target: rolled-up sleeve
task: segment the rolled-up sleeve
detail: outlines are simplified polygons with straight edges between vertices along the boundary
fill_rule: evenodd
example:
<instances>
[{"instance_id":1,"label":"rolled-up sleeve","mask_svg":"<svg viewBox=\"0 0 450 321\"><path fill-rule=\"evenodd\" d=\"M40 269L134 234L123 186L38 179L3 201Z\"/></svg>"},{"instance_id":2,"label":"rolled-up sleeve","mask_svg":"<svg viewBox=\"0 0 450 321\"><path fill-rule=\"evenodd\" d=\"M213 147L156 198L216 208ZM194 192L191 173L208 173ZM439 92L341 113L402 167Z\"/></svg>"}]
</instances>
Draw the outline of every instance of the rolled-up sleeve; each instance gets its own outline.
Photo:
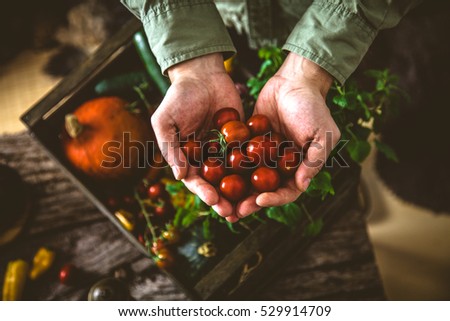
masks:
<instances>
[{"instance_id":1,"label":"rolled-up sleeve","mask_svg":"<svg viewBox=\"0 0 450 321\"><path fill-rule=\"evenodd\" d=\"M337 80L342 84L352 74L361 61L379 31L396 25L406 13L421 1L383 0L360 1L352 0L316 0L306 11L289 36L282 49L293 52L306 58L316 63L329 72Z\"/></svg>"},{"instance_id":2,"label":"rolled-up sleeve","mask_svg":"<svg viewBox=\"0 0 450 321\"><path fill-rule=\"evenodd\" d=\"M157 59L163 73L166 74L168 68L183 61L211 53L222 52L225 59L230 57L237 52L229 34L213 2L205 0L121 0L124 5L143 22L144 27L151 48Z\"/></svg>"}]
</instances>

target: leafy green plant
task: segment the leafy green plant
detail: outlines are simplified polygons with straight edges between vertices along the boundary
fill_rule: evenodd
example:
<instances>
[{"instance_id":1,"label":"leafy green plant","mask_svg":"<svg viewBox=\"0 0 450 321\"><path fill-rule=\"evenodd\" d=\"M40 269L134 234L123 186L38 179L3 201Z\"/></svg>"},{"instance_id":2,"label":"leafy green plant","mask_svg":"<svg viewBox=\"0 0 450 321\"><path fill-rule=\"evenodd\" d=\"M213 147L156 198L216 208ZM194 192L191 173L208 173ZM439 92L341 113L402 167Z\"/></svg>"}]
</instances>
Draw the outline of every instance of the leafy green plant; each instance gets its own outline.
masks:
<instances>
[{"instance_id":1,"label":"leafy green plant","mask_svg":"<svg viewBox=\"0 0 450 321\"><path fill-rule=\"evenodd\" d=\"M372 138L373 134L378 134L389 113L396 114L395 102L402 96L407 99L407 95L398 87L398 77L391 74L388 70L369 70L364 75L373 81L370 88L363 88L355 81L350 79L345 86L335 82L330 89L327 99L327 104L335 121L341 132L341 145L355 163L360 163L366 159L372 148L371 140L379 152L383 153L390 160L398 162L398 157L392 148L376 138ZM264 48L259 51L259 56L263 61L259 72L256 76L249 79L247 83L251 96L256 99L265 84L276 72L281 65L284 59L282 51L278 48ZM290 212L292 205L288 204L281 207L265 209L266 216L279 222L291 226L297 223L302 216L307 216L309 222L304 232L304 236L313 236L318 234L324 225L321 219L313 220L303 205ZM325 167L312 180L306 193L308 197L319 197L322 201L329 195L335 195L330 172ZM333 153L340 149L336 148Z\"/></svg>"}]
</instances>

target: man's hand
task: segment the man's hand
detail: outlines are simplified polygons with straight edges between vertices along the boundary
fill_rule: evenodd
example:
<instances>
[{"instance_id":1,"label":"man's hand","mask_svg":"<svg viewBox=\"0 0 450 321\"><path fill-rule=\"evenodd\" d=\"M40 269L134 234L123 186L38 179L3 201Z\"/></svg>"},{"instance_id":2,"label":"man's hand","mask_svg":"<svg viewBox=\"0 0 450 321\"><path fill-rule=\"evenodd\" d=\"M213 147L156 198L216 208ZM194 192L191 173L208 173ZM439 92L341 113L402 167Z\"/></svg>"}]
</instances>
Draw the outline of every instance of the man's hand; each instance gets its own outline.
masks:
<instances>
[{"instance_id":1,"label":"man's hand","mask_svg":"<svg viewBox=\"0 0 450 321\"><path fill-rule=\"evenodd\" d=\"M176 65L167 70L172 83L164 99L152 117L152 125L163 156L171 167L176 179L182 180L190 191L196 194L206 203L211 206L222 216L230 216L234 211L232 205L222 197L220 197L214 187L199 176L200 169L189 166L185 156L180 147L179 135L182 140L194 133L196 139L202 138L212 127L212 119L215 112L225 107L233 107L240 113L242 120L244 116L239 95L233 82L224 69L222 55L218 53L202 56Z\"/></svg>"},{"instance_id":2,"label":"man's hand","mask_svg":"<svg viewBox=\"0 0 450 321\"><path fill-rule=\"evenodd\" d=\"M305 153L301 164L293 178L275 192L269 192L247 198L238 205L236 213L237 217L243 217L258 210L260 207L279 206L296 200L300 194L308 188L311 179L320 171L328 156L340 138L340 133L325 103L325 99L332 82L332 77L324 70L314 63L293 53L290 53L276 75L270 79L262 90L255 106L254 114L264 114L270 119L274 130L283 134L298 146L303 148Z\"/></svg>"}]
</instances>

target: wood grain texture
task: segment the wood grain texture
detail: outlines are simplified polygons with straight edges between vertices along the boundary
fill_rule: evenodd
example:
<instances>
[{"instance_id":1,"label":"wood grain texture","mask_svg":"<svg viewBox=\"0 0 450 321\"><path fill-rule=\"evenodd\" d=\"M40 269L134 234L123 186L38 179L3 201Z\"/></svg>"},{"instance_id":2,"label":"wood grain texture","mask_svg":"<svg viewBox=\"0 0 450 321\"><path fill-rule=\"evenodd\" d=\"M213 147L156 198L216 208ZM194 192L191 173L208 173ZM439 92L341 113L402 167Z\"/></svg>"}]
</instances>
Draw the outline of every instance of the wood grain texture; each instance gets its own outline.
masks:
<instances>
[{"instance_id":1,"label":"wood grain texture","mask_svg":"<svg viewBox=\"0 0 450 321\"><path fill-rule=\"evenodd\" d=\"M156 269L151 260L143 256L89 201L64 175L54 162L47 157L43 149L26 132L18 135L0 137L0 162L16 168L30 187L34 204L32 218L22 235L19 239L0 249L0 283L8 260L19 258L31 260L34 253L41 246L52 247L57 253L57 260L53 268L41 279L36 282L27 284L25 299L42 300L85 300L90 285L100 278L112 275L113 271L119 267L125 268L130 274L129 282L131 295L137 300L183 300L188 297L163 273ZM344 214L304 251L290 258L288 263L258 295L247 299L288 300L331 299L384 299L383 289L361 213L354 210ZM77 286L71 287L59 284L57 280L58 269L66 262L71 262L83 269L84 275Z\"/></svg>"}]
</instances>

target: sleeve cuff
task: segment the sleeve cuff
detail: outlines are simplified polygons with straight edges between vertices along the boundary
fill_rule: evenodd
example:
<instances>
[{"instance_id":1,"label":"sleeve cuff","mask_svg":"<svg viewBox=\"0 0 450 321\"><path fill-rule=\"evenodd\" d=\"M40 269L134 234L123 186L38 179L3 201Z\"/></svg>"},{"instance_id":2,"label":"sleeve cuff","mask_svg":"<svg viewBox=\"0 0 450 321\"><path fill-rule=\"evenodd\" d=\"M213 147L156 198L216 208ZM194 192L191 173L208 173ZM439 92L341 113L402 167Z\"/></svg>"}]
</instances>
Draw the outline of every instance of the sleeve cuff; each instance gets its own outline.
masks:
<instances>
[{"instance_id":1,"label":"sleeve cuff","mask_svg":"<svg viewBox=\"0 0 450 321\"><path fill-rule=\"evenodd\" d=\"M163 73L167 75L167 69L172 66L186 60L211 53L222 52L226 60L237 52L229 34L214 4L210 1L201 0L195 1L191 0L179 1L157 1L148 8L146 12L141 13L144 28L152 50L155 55Z\"/></svg>"},{"instance_id":2,"label":"sleeve cuff","mask_svg":"<svg viewBox=\"0 0 450 321\"><path fill-rule=\"evenodd\" d=\"M368 24L364 19L341 4L335 2L315 1L305 13L289 36L283 49L300 55L316 63L326 70L337 80L343 84L358 66L377 34L377 30Z\"/></svg>"}]
</instances>

